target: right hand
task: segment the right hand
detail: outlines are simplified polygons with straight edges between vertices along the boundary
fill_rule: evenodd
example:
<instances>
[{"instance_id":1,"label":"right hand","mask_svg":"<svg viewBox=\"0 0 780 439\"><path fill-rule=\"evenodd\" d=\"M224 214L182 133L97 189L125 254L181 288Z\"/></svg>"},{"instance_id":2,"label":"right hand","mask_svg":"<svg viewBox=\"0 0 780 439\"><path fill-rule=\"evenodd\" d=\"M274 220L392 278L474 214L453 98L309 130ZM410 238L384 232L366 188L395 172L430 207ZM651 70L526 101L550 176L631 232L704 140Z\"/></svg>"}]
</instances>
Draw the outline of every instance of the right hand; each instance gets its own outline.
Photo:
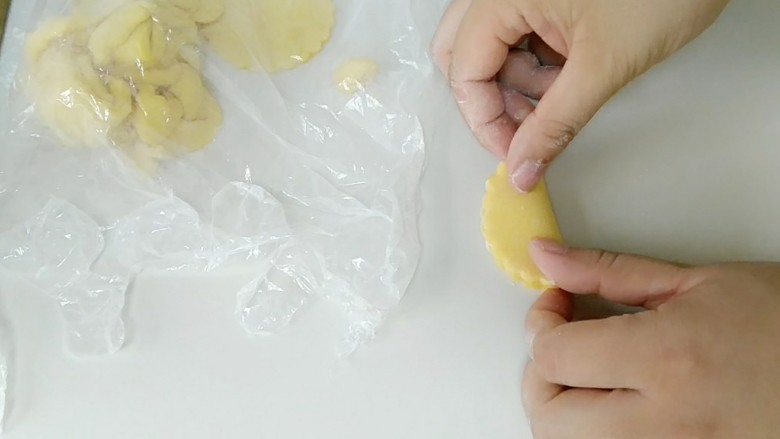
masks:
<instances>
[{"instance_id":1,"label":"right hand","mask_svg":"<svg viewBox=\"0 0 780 439\"><path fill-rule=\"evenodd\" d=\"M527 316L526 327L532 361L526 368L523 385L523 400L535 437L548 439L657 438L757 439L778 437L780 426L780 345L776 340L780 329L780 263L736 263L687 267L631 255L563 247L555 241L536 240L529 249L540 270L560 288L542 294ZM572 295L593 295L625 305L645 308L642 312L619 315L602 319L572 321Z\"/></svg>"},{"instance_id":2,"label":"right hand","mask_svg":"<svg viewBox=\"0 0 780 439\"><path fill-rule=\"evenodd\" d=\"M536 185L549 164L608 100L626 84L694 39L715 21L729 0L454 0L442 20L434 41L433 50L437 64L449 80L463 115L481 144L501 159L506 159L514 186L520 191L529 191ZM536 53L545 66L515 48L530 36L537 36ZM535 110L523 95L542 98Z\"/></svg>"}]
</instances>

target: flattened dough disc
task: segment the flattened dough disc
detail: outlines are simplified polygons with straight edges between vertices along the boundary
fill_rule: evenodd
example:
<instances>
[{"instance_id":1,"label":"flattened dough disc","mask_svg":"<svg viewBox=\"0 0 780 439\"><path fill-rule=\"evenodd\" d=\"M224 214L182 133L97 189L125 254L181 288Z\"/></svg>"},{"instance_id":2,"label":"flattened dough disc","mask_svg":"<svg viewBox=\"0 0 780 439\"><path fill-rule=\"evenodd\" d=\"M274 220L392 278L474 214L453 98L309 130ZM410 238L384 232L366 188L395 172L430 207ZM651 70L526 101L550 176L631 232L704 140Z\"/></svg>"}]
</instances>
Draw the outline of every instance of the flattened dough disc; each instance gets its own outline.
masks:
<instances>
[{"instance_id":1,"label":"flattened dough disc","mask_svg":"<svg viewBox=\"0 0 780 439\"><path fill-rule=\"evenodd\" d=\"M543 275L536 266L529 253L530 242L537 238L546 238L561 241L561 236L555 215L551 205L545 182L541 182L533 192L525 194L518 193L511 185L508 178L506 165L502 163L495 174L487 181L482 212L482 231L488 247L498 265L513 281L522 283L530 289L541 290L553 288L554 284Z\"/></svg>"},{"instance_id":2,"label":"flattened dough disc","mask_svg":"<svg viewBox=\"0 0 780 439\"><path fill-rule=\"evenodd\" d=\"M226 0L225 11L219 20L203 27L203 35L216 52L238 68L248 70L264 69L269 72L291 69L313 58L328 40L335 22L335 6L332 0Z\"/></svg>"}]
</instances>

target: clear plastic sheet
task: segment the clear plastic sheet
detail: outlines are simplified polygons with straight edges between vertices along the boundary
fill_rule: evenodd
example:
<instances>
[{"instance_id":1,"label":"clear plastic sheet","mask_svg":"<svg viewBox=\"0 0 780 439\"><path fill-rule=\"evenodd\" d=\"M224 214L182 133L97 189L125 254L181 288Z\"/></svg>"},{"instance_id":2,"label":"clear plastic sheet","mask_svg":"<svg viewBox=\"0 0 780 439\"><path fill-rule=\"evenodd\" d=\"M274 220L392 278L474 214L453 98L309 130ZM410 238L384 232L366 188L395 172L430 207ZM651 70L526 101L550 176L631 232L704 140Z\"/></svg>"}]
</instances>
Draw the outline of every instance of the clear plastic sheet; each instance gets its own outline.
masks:
<instances>
[{"instance_id":1,"label":"clear plastic sheet","mask_svg":"<svg viewBox=\"0 0 780 439\"><path fill-rule=\"evenodd\" d=\"M3 323L0 323L0 434L2 434L4 426L4 421L7 411L8 381L11 351L11 344L9 330Z\"/></svg>"},{"instance_id":2,"label":"clear plastic sheet","mask_svg":"<svg viewBox=\"0 0 780 439\"><path fill-rule=\"evenodd\" d=\"M288 325L297 311L313 298L329 299L343 306L347 318L342 350L347 354L369 340L402 297L414 273L421 250L415 223L419 209L418 186L423 168L426 136L421 115L432 113L446 95L433 92L434 69L427 53L429 35L418 28L418 21L437 17L445 2L342 0L335 1L335 26L321 53L295 68L268 75L263 69L240 70L202 41L170 58L199 68L204 87L218 102L223 118L213 141L201 149L161 140L165 145L150 148L148 138L134 132L140 125L114 124L115 107L107 108L88 93L85 100L100 117L72 131L78 138L67 138L45 117L46 95L34 92L35 73L24 56L25 35L52 20L85 6L62 0L19 2L6 44L3 80L9 87L9 106L3 110L0 159L0 267L30 279L61 305L67 351L77 356L114 353L126 342L123 314L125 295L134 277L143 271L207 271L230 265L250 265L257 276L237 294L237 319L249 334L270 334ZM353 58L372 59L379 68L378 75L351 96L340 92L332 76L339 66ZM104 14L130 1L95 2ZM139 90L133 90L133 108L143 108ZM108 80L113 65L100 71L105 85ZM147 79L150 71L139 61L139 70Z\"/></svg>"}]
</instances>

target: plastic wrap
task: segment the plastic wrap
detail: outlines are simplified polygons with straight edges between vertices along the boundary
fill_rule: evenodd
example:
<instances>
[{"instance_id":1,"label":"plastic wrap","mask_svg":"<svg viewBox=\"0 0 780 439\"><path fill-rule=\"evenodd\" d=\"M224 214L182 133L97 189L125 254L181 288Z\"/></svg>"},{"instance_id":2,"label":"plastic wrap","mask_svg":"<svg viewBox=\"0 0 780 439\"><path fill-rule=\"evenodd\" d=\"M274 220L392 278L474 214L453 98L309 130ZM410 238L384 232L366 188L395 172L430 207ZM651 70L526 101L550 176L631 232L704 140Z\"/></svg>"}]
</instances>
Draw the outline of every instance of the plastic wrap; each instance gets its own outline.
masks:
<instances>
[{"instance_id":1,"label":"plastic wrap","mask_svg":"<svg viewBox=\"0 0 780 439\"><path fill-rule=\"evenodd\" d=\"M9 360L11 352L11 343L8 329L4 324L0 324L0 434L2 434L4 426L4 422L7 410L8 379L10 362Z\"/></svg>"},{"instance_id":2,"label":"plastic wrap","mask_svg":"<svg viewBox=\"0 0 780 439\"><path fill-rule=\"evenodd\" d=\"M6 57L12 57L9 105L4 111L0 163L0 266L30 279L62 306L67 351L78 356L116 352L125 342L123 314L125 294L134 277L144 270L207 271L230 265L250 265L257 276L237 294L237 320L251 334L272 333L289 324L297 311L313 298L326 298L342 305L347 319L342 348L346 353L372 339L379 325L400 301L414 273L421 250L416 227L419 181L424 164L425 136L420 116L440 103L429 93L434 71L427 53L428 37L419 31L416 13L440 10L443 0L422 7L411 0L384 2L369 0L337 0L333 6L333 24L321 49L285 49L293 61L268 74L265 52L241 40L255 64L240 66L205 34L214 19L186 8L198 1L170 0L170 4L201 21L140 17L130 30L127 24L113 21L99 38L93 37L115 9L133 3L156 12L164 1L110 2L40 0L21 3L7 43ZM49 28L57 42L45 42L44 49L30 50L30 35L58 18L80 16L66 31ZM338 69L354 58L377 68L353 81L347 92L333 79ZM200 94L192 106L190 94L176 92L168 77L154 77L155 69L172 67L189 71L186 79ZM287 31L296 36L320 16L305 12L306 0L293 0L283 13L307 18ZM172 48L139 47L160 34ZM241 1L265 7L276 0ZM123 29L123 41L106 30ZM146 33L128 45L143 25ZM68 74L81 82L68 86ZM229 9L236 0L218 3ZM73 59L91 60L91 64L79 64ZM56 58L44 62L35 56Z\"/></svg>"}]
</instances>

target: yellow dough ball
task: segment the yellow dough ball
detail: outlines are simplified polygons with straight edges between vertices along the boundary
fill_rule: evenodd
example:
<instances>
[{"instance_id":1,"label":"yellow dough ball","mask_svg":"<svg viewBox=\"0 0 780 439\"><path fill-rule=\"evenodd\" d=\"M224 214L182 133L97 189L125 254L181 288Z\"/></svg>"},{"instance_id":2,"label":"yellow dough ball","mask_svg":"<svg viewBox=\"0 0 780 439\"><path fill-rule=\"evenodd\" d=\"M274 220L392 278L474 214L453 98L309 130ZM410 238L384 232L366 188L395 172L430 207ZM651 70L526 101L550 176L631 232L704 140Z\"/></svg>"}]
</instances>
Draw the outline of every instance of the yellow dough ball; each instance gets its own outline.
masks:
<instances>
[{"instance_id":1,"label":"yellow dough ball","mask_svg":"<svg viewBox=\"0 0 780 439\"><path fill-rule=\"evenodd\" d=\"M360 90L363 90L368 83L375 79L379 72L379 68L376 62L370 59L364 58L358 58L345 61L336 71L334 75L334 81L339 89L346 94L353 94Z\"/></svg>"},{"instance_id":2,"label":"yellow dough ball","mask_svg":"<svg viewBox=\"0 0 780 439\"><path fill-rule=\"evenodd\" d=\"M553 288L554 284L539 271L529 254L529 245L533 239L546 238L561 241L561 236L555 215L550 201L545 182L541 182L534 191L524 194L517 192L510 184L506 166L503 162L495 174L487 181L482 212L482 231L488 247L498 265L513 281L522 283L530 289L543 290Z\"/></svg>"}]
</instances>

